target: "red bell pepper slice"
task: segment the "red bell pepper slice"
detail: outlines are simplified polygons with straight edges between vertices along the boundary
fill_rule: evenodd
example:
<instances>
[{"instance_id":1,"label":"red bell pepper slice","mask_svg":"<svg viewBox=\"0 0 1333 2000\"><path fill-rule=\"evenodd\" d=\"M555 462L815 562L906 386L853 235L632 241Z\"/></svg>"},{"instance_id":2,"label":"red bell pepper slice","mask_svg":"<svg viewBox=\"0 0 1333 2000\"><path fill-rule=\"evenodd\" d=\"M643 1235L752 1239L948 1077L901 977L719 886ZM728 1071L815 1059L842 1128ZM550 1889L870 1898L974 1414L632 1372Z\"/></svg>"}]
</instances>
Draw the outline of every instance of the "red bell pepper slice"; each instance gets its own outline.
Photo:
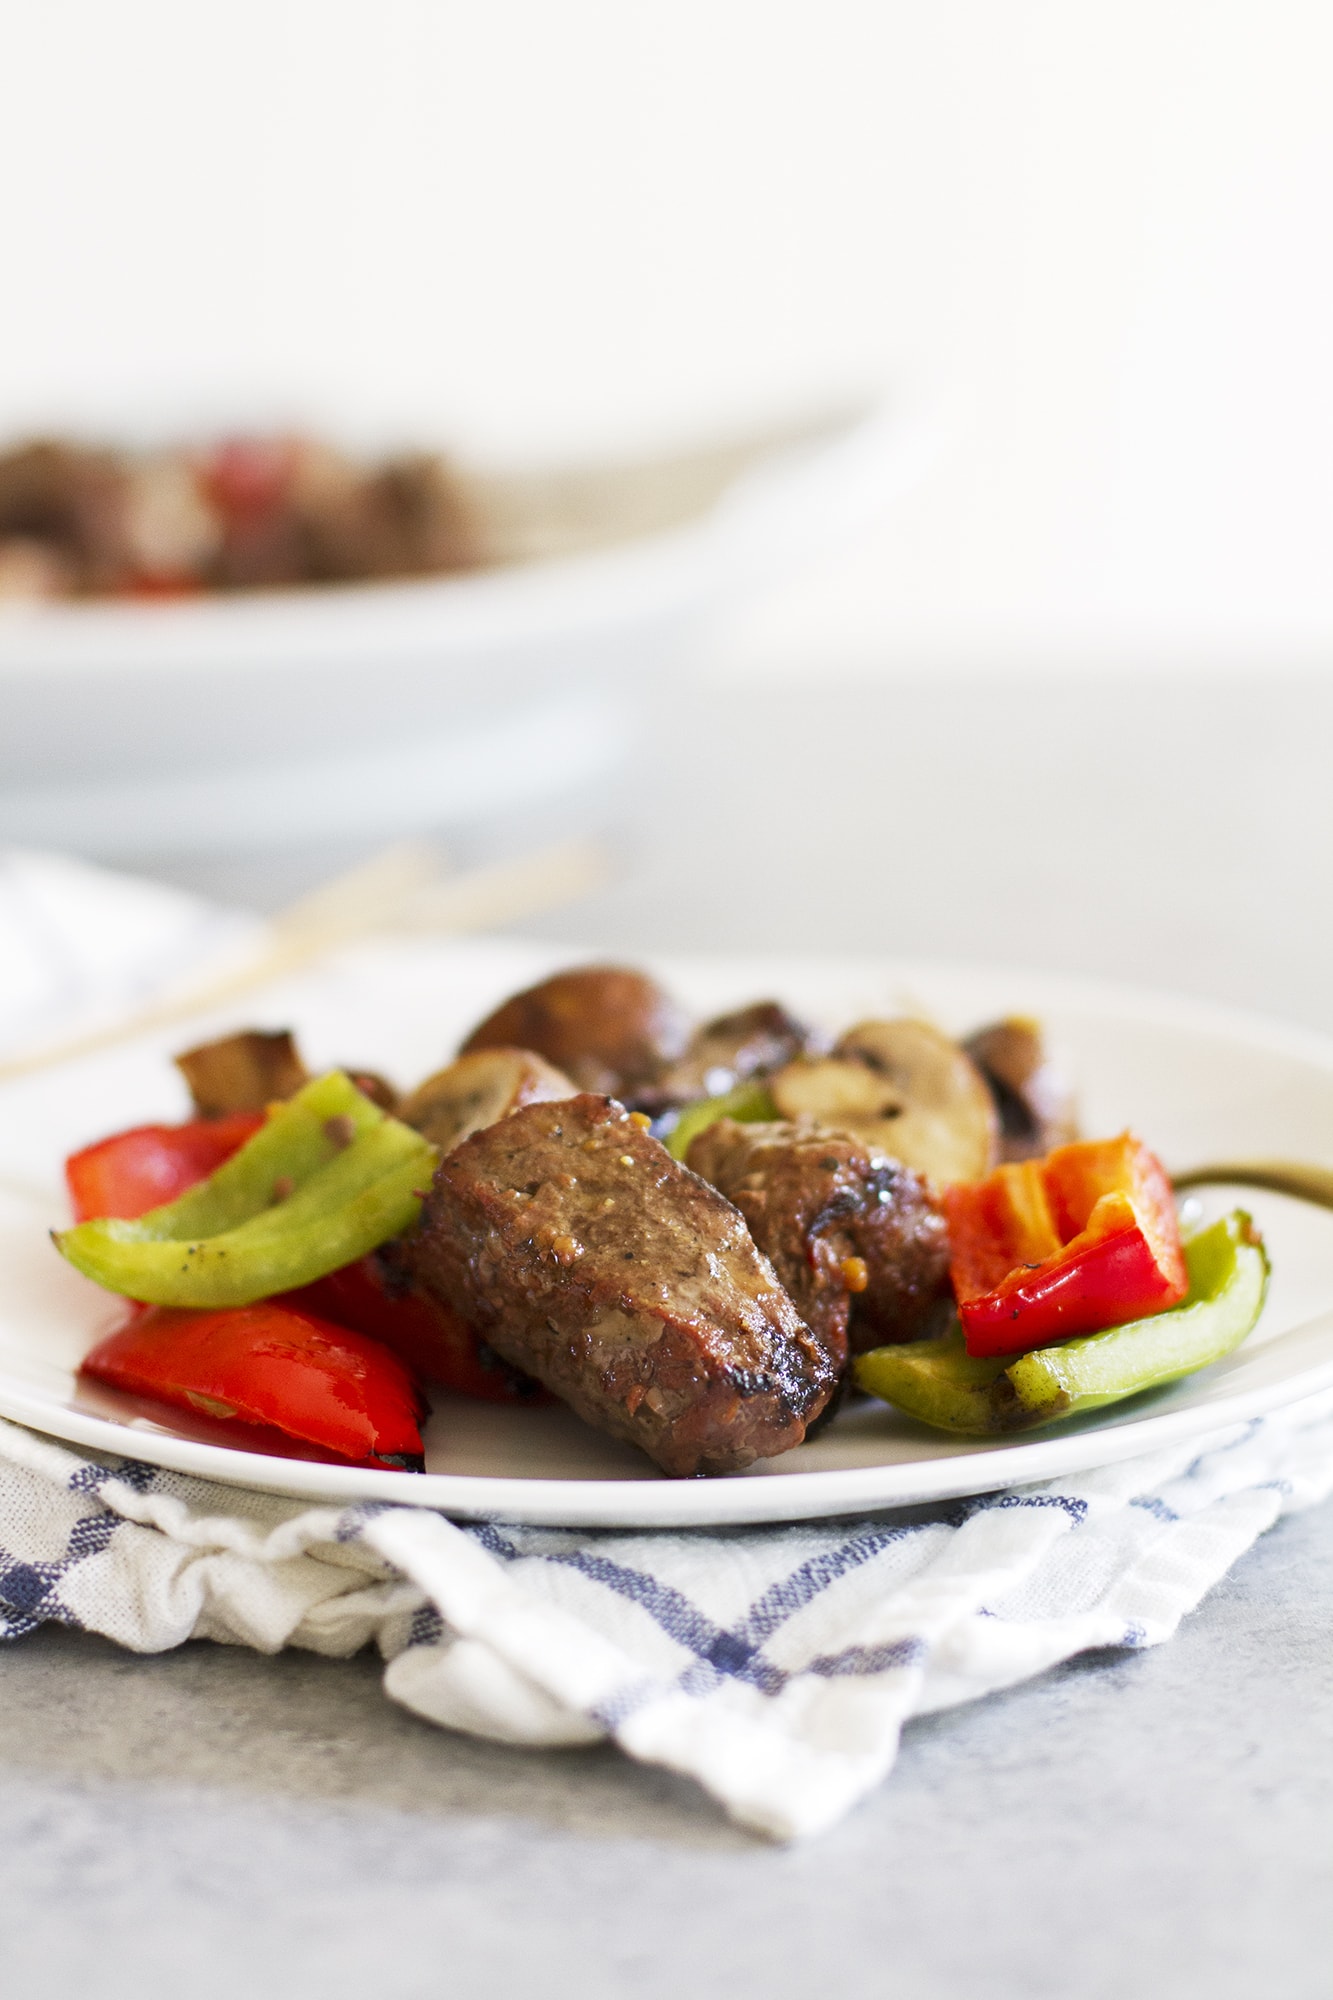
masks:
<instances>
[{"instance_id":1,"label":"red bell pepper slice","mask_svg":"<svg viewBox=\"0 0 1333 2000\"><path fill-rule=\"evenodd\" d=\"M383 1342L419 1377L471 1398L502 1403L550 1401L542 1387L492 1354L476 1332L447 1308L411 1284L400 1283L375 1253L281 1298L277 1302ZM110 1136L69 1157L65 1171L76 1220L110 1216L133 1219L182 1194L214 1171L263 1123L263 1114L245 1112L173 1126L144 1126Z\"/></svg>"},{"instance_id":2,"label":"red bell pepper slice","mask_svg":"<svg viewBox=\"0 0 1333 2000\"><path fill-rule=\"evenodd\" d=\"M1189 1287L1170 1182L1158 1159L1128 1132L1110 1140L1077 1143L1056 1149L1043 1160L1005 1164L981 1181L948 1188L944 1198L951 1240L951 1273L968 1353L981 1356L1021 1353L1154 1314L1181 1303Z\"/></svg>"},{"instance_id":3,"label":"red bell pepper slice","mask_svg":"<svg viewBox=\"0 0 1333 2000\"><path fill-rule=\"evenodd\" d=\"M398 1275L377 1251L283 1297L283 1302L320 1315L384 1342L420 1376L456 1393L491 1402L532 1404L552 1400L542 1386L494 1355L476 1331L445 1305Z\"/></svg>"},{"instance_id":4,"label":"red bell pepper slice","mask_svg":"<svg viewBox=\"0 0 1333 2000\"><path fill-rule=\"evenodd\" d=\"M151 1306L97 1344L83 1360L81 1373L114 1389L197 1411L213 1419L234 1420L276 1429L347 1461L420 1471L424 1465L420 1423L427 1407L414 1377L398 1357L364 1334L270 1301L215 1312Z\"/></svg>"},{"instance_id":5,"label":"red bell pepper slice","mask_svg":"<svg viewBox=\"0 0 1333 2000\"><path fill-rule=\"evenodd\" d=\"M65 1175L76 1221L110 1217L131 1220L175 1199L214 1172L264 1123L263 1113L241 1112L214 1119L192 1121L178 1126L147 1125L114 1134L73 1154L66 1162Z\"/></svg>"}]
</instances>

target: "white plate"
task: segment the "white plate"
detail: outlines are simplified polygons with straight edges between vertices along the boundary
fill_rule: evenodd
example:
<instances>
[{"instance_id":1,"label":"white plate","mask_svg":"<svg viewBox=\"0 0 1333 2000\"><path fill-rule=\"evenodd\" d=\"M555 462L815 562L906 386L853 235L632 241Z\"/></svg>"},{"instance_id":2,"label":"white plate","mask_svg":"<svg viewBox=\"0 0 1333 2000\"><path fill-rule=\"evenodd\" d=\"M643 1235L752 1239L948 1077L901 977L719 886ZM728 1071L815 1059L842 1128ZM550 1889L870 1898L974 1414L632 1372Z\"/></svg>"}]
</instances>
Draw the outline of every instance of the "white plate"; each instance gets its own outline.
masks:
<instances>
[{"instance_id":1,"label":"white plate","mask_svg":"<svg viewBox=\"0 0 1333 2000\"><path fill-rule=\"evenodd\" d=\"M840 1515L961 1495L1072 1473L1221 1428L1333 1383L1333 1214L1277 1196L1243 1194L1270 1241L1275 1281L1260 1326L1238 1353L1190 1380L1025 1441L974 1442L927 1432L881 1405L862 1405L839 1417L815 1442L739 1476L688 1482L666 1480L636 1453L592 1432L563 1410L513 1411L440 1397L426 1433L426 1476L337 1467L237 1450L96 1414L75 1400L79 1358L115 1314L106 1297L62 1264L44 1232L59 1217L58 1162L74 1143L133 1121L183 1114L162 1045L146 1043L7 1088L0 1105L0 1413L61 1438L217 1480L318 1500L391 1499L469 1517L576 1526L702 1526ZM875 1008L913 1006L957 1032L1003 1010L1040 1012L1079 1083L1086 1129L1100 1133L1133 1124L1173 1167L1228 1156L1278 1156L1333 1163L1333 1042L1186 1002L1021 973L906 965L719 960L666 962L658 969L701 1010L774 991L832 1027ZM297 1020L313 1062L355 1057L405 1078L425 1071L491 1002L556 960L549 951L510 944L380 948L280 994L256 1018ZM1214 1189L1205 1207L1219 1213L1233 1198Z\"/></svg>"}]
</instances>

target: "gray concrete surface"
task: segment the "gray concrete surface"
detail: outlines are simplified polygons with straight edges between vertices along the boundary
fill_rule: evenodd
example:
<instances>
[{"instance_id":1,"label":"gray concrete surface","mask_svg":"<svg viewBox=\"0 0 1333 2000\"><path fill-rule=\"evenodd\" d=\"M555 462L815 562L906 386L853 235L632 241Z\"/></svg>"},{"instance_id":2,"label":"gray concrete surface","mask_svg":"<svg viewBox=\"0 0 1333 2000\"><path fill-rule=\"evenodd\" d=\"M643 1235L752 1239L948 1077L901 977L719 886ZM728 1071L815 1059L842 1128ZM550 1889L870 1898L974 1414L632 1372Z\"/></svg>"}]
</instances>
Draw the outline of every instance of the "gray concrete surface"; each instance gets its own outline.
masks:
<instances>
[{"instance_id":1,"label":"gray concrete surface","mask_svg":"<svg viewBox=\"0 0 1333 2000\"><path fill-rule=\"evenodd\" d=\"M843 1826L814 1846L777 1852L730 1828L689 1786L599 1751L517 1754L435 1732L383 1701L374 1662L259 1657L207 1646L140 1660L78 1635L49 1630L0 1653L0 1980L5 1994L365 1996L771 1996L904 1994L914 2000L1321 1999L1333 1989L1333 1508L1286 1521L1253 1551L1164 1649L1090 1657L1007 1696L912 1725L892 1781ZM995 958L1174 985L1333 1028L1333 791L1327 783L1333 682L906 682L873 690L832 680L818 690L713 688L658 714L636 784L583 805L584 822L611 821L628 862L621 880L586 907L544 920L546 934L628 952L647 945L834 945ZM216 892L274 901L331 856L158 866Z\"/></svg>"},{"instance_id":2,"label":"gray concrete surface","mask_svg":"<svg viewBox=\"0 0 1333 2000\"><path fill-rule=\"evenodd\" d=\"M806 1848L776 1852L727 1827L690 1787L601 1750L533 1755L446 1736L382 1701L373 1662L332 1663L295 1655L271 1660L200 1644L167 1658L135 1659L82 1635L44 1632L0 1657L0 1945L7 1994L181 1992L207 2000L279 1993L359 2000L365 1995L674 2000L681 1994L909 1996L1103 2000L1129 1993L1183 2000L1325 2000L1333 1943L1329 1778L1333 1768L1333 1510L1281 1524L1167 1646L1145 1655L1090 1657L1005 1697L911 1725L891 1783L834 1833Z\"/></svg>"},{"instance_id":3,"label":"gray concrete surface","mask_svg":"<svg viewBox=\"0 0 1333 2000\"><path fill-rule=\"evenodd\" d=\"M580 906L525 925L527 932L608 949L850 949L996 961L1165 986L1270 1011L1333 1032L1333 665L1327 675L1208 679L1201 674L949 675L867 682L828 675L805 685L684 681L650 699L634 770L620 782L586 787L571 800L447 843L458 859L526 848L569 824L607 830L619 872L608 888ZM154 872L226 899L273 907L351 857L299 850L257 859L150 857Z\"/></svg>"}]
</instances>

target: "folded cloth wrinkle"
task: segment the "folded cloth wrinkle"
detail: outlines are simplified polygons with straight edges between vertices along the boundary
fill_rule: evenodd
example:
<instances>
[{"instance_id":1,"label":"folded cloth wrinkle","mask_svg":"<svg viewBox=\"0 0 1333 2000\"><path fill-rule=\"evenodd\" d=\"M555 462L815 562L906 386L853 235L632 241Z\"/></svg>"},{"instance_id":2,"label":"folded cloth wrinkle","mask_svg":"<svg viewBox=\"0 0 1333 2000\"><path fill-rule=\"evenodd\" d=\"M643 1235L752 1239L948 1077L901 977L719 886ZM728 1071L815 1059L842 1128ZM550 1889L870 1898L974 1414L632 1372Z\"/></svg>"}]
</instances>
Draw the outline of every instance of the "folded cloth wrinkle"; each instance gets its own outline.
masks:
<instances>
[{"instance_id":1,"label":"folded cloth wrinkle","mask_svg":"<svg viewBox=\"0 0 1333 2000\"><path fill-rule=\"evenodd\" d=\"M1068 1479L893 1518L727 1532L619 1533L460 1523L408 1506L319 1507L198 1480L130 1460L87 1457L0 1421L0 1638L18 1640L48 1620L99 1633L132 1650L157 1653L200 1637L274 1653L289 1645L344 1658L374 1643L385 1659L385 1693L433 1723L511 1744L555 1748L611 1738L629 1755L694 1778L741 1824L783 1841L829 1828L887 1775L909 1720L1014 1685L1084 1651L1160 1644L1268 1526L1333 1491L1333 1391L1210 1438Z\"/></svg>"}]
</instances>

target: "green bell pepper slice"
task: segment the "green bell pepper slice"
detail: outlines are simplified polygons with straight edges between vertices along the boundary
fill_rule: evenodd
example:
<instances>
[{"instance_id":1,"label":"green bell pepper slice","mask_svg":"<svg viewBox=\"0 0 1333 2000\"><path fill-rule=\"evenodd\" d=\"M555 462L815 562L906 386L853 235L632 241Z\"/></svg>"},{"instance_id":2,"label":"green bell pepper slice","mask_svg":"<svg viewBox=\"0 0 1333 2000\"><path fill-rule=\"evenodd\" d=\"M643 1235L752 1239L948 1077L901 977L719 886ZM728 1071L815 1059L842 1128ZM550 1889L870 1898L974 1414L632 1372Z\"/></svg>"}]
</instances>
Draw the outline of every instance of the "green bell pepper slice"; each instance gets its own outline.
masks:
<instances>
[{"instance_id":1,"label":"green bell pepper slice","mask_svg":"<svg viewBox=\"0 0 1333 2000\"><path fill-rule=\"evenodd\" d=\"M1236 1210L1186 1241L1184 1249L1191 1289L1180 1307L1009 1359L969 1356L957 1325L939 1339L877 1348L857 1358L852 1371L857 1386L933 1427L965 1435L992 1436L1031 1428L1090 1411L1189 1375L1230 1353L1254 1328L1265 1300L1270 1266L1263 1242L1246 1211Z\"/></svg>"},{"instance_id":2,"label":"green bell pepper slice","mask_svg":"<svg viewBox=\"0 0 1333 2000\"><path fill-rule=\"evenodd\" d=\"M243 1305L309 1283L360 1257L414 1223L439 1155L429 1141L370 1102L342 1072L333 1072L306 1085L209 1178L176 1200L135 1220L97 1219L52 1234L58 1248L77 1269L111 1291L152 1304L207 1308Z\"/></svg>"},{"instance_id":3,"label":"green bell pepper slice","mask_svg":"<svg viewBox=\"0 0 1333 2000\"><path fill-rule=\"evenodd\" d=\"M775 1121L780 1115L766 1083L753 1079L741 1082L728 1091L712 1097L696 1100L682 1108L676 1123L663 1142L673 1158L683 1163L692 1141L713 1123L723 1118L731 1118L743 1123Z\"/></svg>"}]
</instances>

